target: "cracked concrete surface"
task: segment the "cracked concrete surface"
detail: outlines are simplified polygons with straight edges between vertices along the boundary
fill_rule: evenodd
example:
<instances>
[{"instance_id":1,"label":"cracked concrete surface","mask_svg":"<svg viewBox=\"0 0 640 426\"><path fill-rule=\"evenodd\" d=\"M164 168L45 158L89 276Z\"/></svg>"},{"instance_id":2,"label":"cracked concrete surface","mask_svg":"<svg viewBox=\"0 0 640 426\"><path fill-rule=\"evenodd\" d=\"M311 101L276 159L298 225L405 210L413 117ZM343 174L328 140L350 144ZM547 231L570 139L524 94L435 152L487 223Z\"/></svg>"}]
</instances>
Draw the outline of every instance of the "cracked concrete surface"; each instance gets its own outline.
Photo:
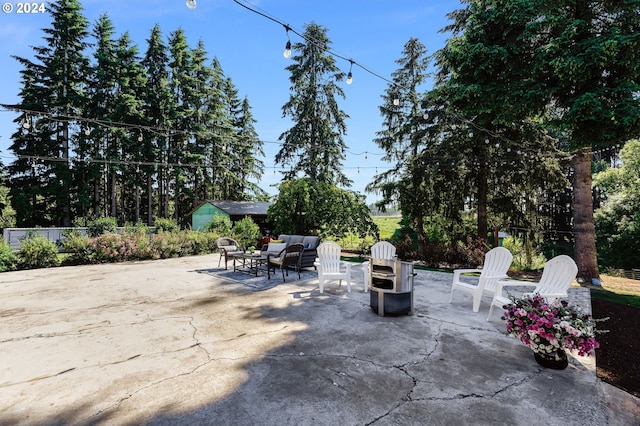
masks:
<instances>
[{"instance_id":1,"label":"cracked concrete surface","mask_svg":"<svg viewBox=\"0 0 640 426\"><path fill-rule=\"evenodd\" d=\"M480 313L472 313L470 296L456 292L453 304L448 303L451 274L419 271L415 283L415 315L379 318L369 307L369 293L363 293L361 268L354 267L355 288L348 294L345 286L328 285L320 295L316 280L282 283L263 292L201 272L218 264L217 254L157 261L71 267L0 273L0 424L54 425L58 424L241 425L416 425L481 424L616 425L639 424L640 404L637 399L600 381L595 375L593 360L573 357L566 371L547 370L537 365L530 350L500 332L504 327L497 314L492 322L485 321L489 300L484 298Z\"/></svg>"}]
</instances>

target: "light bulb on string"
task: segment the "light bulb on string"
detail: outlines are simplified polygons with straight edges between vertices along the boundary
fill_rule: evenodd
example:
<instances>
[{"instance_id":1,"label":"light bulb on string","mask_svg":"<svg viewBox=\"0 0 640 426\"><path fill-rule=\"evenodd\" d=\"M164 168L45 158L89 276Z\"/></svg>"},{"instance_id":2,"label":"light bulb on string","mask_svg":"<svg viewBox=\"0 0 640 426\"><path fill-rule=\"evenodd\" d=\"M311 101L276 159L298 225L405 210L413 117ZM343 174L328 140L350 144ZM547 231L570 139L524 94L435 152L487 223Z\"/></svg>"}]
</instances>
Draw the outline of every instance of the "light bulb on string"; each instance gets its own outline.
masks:
<instances>
[{"instance_id":1,"label":"light bulb on string","mask_svg":"<svg viewBox=\"0 0 640 426\"><path fill-rule=\"evenodd\" d=\"M192 10L196 8L197 4L196 5L196 0L187 0L186 2L186 6L190 9Z\"/></svg>"},{"instance_id":2,"label":"light bulb on string","mask_svg":"<svg viewBox=\"0 0 640 426\"><path fill-rule=\"evenodd\" d=\"M28 130L31 126L30 121L30 119L28 115L25 115L25 117L24 121L22 125L23 128Z\"/></svg>"},{"instance_id":3,"label":"light bulb on string","mask_svg":"<svg viewBox=\"0 0 640 426\"><path fill-rule=\"evenodd\" d=\"M352 84L353 78L352 70L353 62L352 60L349 60L350 64L350 68L348 73L346 82L348 85Z\"/></svg>"},{"instance_id":4,"label":"light bulb on string","mask_svg":"<svg viewBox=\"0 0 640 426\"><path fill-rule=\"evenodd\" d=\"M142 130L141 132L140 130L137 140L139 141L137 142L142 142L143 140Z\"/></svg>"},{"instance_id":5,"label":"light bulb on string","mask_svg":"<svg viewBox=\"0 0 640 426\"><path fill-rule=\"evenodd\" d=\"M399 97L397 93L394 93L393 97L393 101L392 101L394 106L398 106L400 105L400 101Z\"/></svg>"},{"instance_id":6,"label":"light bulb on string","mask_svg":"<svg viewBox=\"0 0 640 426\"><path fill-rule=\"evenodd\" d=\"M285 25L286 34L288 39L287 43L286 44L285 49L283 53L284 58L288 59L291 55L291 42L289 37L289 33L290 27Z\"/></svg>"},{"instance_id":7,"label":"light bulb on string","mask_svg":"<svg viewBox=\"0 0 640 426\"><path fill-rule=\"evenodd\" d=\"M84 130L85 137L86 136L90 136L91 131L90 131L89 127L86 127Z\"/></svg>"}]
</instances>

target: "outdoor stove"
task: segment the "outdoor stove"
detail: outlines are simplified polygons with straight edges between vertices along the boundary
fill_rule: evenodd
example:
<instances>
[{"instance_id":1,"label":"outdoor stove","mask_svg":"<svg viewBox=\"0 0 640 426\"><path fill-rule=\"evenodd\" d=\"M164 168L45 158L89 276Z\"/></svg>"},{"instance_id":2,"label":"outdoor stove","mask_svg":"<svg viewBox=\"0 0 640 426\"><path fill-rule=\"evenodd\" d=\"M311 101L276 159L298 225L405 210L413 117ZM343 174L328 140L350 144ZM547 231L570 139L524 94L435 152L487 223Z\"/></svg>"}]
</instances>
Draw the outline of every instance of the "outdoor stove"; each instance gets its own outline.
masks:
<instances>
[{"instance_id":1,"label":"outdoor stove","mask_svg":"<svg viewBox=\"0 0 640 426\"><path fill-rule=\"evenodd\" d=\"M413 297L414 271L412 262L401 261L396 259L384 259L372 258L369 262L370 274L369 272L370 305L373 311L381 316L387 315L413 314Z\"/></svg>"}]
</instances>

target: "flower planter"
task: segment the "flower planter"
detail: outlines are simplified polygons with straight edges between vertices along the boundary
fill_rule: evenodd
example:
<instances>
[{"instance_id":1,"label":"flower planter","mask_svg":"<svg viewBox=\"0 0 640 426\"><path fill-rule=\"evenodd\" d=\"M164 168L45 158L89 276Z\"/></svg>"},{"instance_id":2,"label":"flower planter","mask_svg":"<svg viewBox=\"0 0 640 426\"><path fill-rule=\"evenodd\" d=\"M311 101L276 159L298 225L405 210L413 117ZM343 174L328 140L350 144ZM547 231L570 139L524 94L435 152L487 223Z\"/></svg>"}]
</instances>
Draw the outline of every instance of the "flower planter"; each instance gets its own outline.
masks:
<instances>
[{"instance_id":1,"label":"flower planter","mask_svg":"<svg viewBox=\"0 0 640 426\"><path fill-rule=\"evenodd\" d=\"M538 364L546 368L552 369L559 370L565 369L568 365L568 359L566 354L564 350L560 349L550 354L534 352L534 357Z\"/></svg>"}]
</instances>

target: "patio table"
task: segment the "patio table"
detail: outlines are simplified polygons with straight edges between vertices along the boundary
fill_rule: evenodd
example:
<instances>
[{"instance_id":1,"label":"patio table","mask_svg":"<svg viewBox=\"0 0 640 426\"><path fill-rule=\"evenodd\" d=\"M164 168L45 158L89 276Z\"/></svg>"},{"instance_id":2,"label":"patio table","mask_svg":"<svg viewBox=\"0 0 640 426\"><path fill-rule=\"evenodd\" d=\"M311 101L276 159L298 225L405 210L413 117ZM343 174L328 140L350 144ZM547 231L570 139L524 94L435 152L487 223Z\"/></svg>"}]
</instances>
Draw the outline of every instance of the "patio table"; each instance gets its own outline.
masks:
<instances>
[{"instance_id":1,"label":"patio table","mask_svg":"<svg viewBox=\"0 0 640 426\"><path fill-rule=\"evenodd\" d=\"M232 254L233 260L233 268L234 272L242 272L254 275L257 277L260 271L264 271L266 269L262 267L266 264L267 260L267 256L259 253L248 253L238 252Z\"/></svg>"}]
</instances>

